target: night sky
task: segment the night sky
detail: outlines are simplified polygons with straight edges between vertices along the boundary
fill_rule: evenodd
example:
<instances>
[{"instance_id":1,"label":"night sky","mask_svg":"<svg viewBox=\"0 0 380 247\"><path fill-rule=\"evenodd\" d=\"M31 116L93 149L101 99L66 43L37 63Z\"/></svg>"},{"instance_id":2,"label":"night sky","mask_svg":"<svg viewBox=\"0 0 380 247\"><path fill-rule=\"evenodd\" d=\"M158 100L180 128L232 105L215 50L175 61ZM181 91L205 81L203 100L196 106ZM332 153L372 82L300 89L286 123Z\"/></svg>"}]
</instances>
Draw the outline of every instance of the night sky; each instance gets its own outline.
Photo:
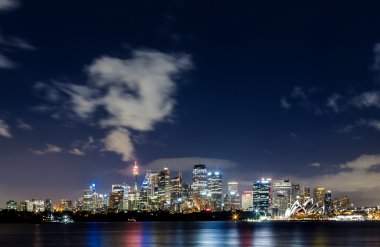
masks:
<instances>
[{"instance_id":1,"label":"night sky","mask_svg":"<svg viewBox=\"0 0 380 247\"><path fill-rule=\"evenodd\" d=\"M126 182L132 184L132 161L136 159L140 163L141 182L147 169L159 170L168 165L174 177L181 170L189 183L192 166L203 162L209 169L222 171L224 182L238 180L241 192L250 189L253 181L262 177L289 178L311 187L322 186L332 190L333 197L348 194L357 206L376 205L380 203L380 43L380 4L365 5L348 1L320 1L312 2L290 1L180 1L72 0L60 1L42 0L30 1L0 0L0 208L10 198L18 201L35 198L58 200L64 198L75 200L90 183L96 182L98 191L105 193L111 190L111 184Z\"/></svg>"}]
</instances>

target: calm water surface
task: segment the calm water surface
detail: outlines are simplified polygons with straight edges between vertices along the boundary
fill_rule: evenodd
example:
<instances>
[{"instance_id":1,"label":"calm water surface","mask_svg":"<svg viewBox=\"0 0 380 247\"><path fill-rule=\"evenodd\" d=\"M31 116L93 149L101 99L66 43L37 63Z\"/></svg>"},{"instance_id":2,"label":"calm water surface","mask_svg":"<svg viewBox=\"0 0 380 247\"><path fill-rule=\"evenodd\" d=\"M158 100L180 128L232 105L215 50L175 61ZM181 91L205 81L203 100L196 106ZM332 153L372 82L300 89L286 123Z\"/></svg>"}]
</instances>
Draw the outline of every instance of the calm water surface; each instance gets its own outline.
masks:
<instances>
[{"instance_id":1,"label":"calm water surface","mask_svg":"<svg viewBox=\"0 0 380 247\"><path fill-rule=\"evenodd\" d=\"M0 224L0 246L30 246L34 247L53 246L295 246L380 246L380 222L265 222L257 223L235 222L138 222L134 223L78 223L66 225L58 224L44 224L40 225L26 224Z\"/></svg>"}]
</instances>

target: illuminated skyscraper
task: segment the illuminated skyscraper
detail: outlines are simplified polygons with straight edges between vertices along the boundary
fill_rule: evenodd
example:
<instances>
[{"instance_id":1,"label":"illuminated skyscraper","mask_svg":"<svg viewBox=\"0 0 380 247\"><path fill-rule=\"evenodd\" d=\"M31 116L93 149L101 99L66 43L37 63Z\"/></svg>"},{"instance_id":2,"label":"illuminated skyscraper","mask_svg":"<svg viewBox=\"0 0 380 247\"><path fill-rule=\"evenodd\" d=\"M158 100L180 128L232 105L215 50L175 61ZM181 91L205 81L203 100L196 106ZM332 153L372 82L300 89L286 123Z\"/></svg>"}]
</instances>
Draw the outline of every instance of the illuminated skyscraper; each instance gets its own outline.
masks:
<instances>
[{"instance_id":1,"label":"illuminated skyscraper","mask_svg":"<svg viewBox=\"0 0 380 247\"><path fill-rule=\"evenodd\" d=\"M285 213L287 209L291 207L292 185L291 181L288 179L285 180L281 179L276 179L272 181L272 208L273 216L285 216Z\"/></svg>"},{"instance_id":2,"label":"illuminated skyscraper","mask_svg":"<svg viewBox=\"0 0 380 247\"><path fill-rule=\"evenodd\" d=\"M318 203L320 205L324 205L324 203L325 189L322 187L316 187L318 188L314 188L313 193L313 199L314 203Z\"/></svg>"},{"instance_id":3,"label":"illuminated skyscraper","mask_svg":"<svg viewBox=\"0 0 380 247\"><path fill-rule=\"evenodd\" d=\"M332 202L331 191L327 191L324 196L324 213L327 215L331 214L333 211L333 206Z\"/></svg>"},{"instance_id":4,"label":"illuminated skyscraper","mask_svg":"<svg viewBox=\"0 0 380 247\"><path fill-rule=\"evenodd\" d=\"M208 186L208 191L207 196L210 197L210 205L212 210L215 211L221 211L222 209L222 175L220 172L216 171L217 172L208 172L208 176L207 180Z\"/></svg>"},{"instance_id":5,"label":"illuminated skyscraper","mask_svg":"<svg viewBox=\"0 0 380 247\"><path fill-rule=\"evenodd\" d=\"M270 178L266 179L262 178L262 179L253 183L253 208L259 212L266 214L267 214L271 203L271 190L272 182Z\"/></svg>"},{"instance_id":6,"label":"illuminated skyscraper","mask_svg":"<svg viewBox=\"0 0 380 247\"><path fill-rule=\"evenodd\" d=\"M9 210L18 210L17 202L13 201L15 200L11 200L7 202L6 203L6 209Z\"/></svg>"},{"instance_id":7,"label":"illuminated skyscraper","mask_svg":"<svg viewBox=\"0 0 380 247\"><path fill-rule=\"evenodd\" d=\"M253 209L253 191L244 191L244 193L242 195L242 210L247 211L252 211Z\"/></svg>"},{"instance_id":8,"label":"illuminated skyscraper","mask_svg":"<svg viewBox=\"0 0 380 247\"><path fill-rule=\"evenodd\" d=\"M201 210L201 206L202 202L207 196L207 171L206 166L202 164L199 164L194 166L193 171L192 188L193 196L193 202L195 207L199 210Z\"/></svg>"},{"instance_id":9,"label":"illuminated skyscraper","mask_svg":"<svg viewBox=\"0 0 380 247\"><path fill-rule=\"evenodd\" d=\"M229 183L228 181L228 193L225 195L224 200L224 209L227 210L239 210L240 208L240 195L238 191L238 182L234 181L230 181Z\"/></svg>"},{"instance_id":10,"label":"illuminated skyscraper","mask_svg":"<svg viewBox=\"0 0 380 247\"><path fill-rule=\"evenodd\" d=\"M116 211L123 210L125 201L124 198L125 190L125 186L122 184L113 184L112 186L112 190L109 198L110 202L109 203L109 208L112 210Z\"/></svg>"},{"instance_id":11,"label":"illuminated skyscraper","mask_svg":"<svg viewBox=\"0 0 380 247\"><path fill-rule=\"evenodd\" d=\"M50 199L46 199L45 202L45 212L47 212L49 214L53 213L52 212L52 201Z\"/></svg>"},{"instance_id":12,"label":"illuminated skyscraper","mask_svg":"<svg viewBox=\"0 0 380 247\"><path fill-rule=\"evenodd\" d=\"M160 209L166 210L167 209L170 207L171 200L170 199L170 172L168 168L164 168L164 170L163 170L158 173L158 190L159 204Z\"/></svg>"},{"instance_id":13,"label":"illuminated skyscraper","mask_svg":"<svg viewBox=\"0 0 380 247\"><path fill-rule=\"evenodd\" d=\"M176 212L181 212L181 205L183 202L182 184L183 184L182 178L182 174L180 173L179 175L175 177L170 180L170 191L171 207L171 211Z\"/></svg>"},{"instance_id":14,"label":"illuminated skyscraper","mask_svg":"<svg viewBox=\"0 0 380 247\"><path fill-rule=\"evenodd\" d=\"M347 210L351 206L349 198L347 195L344 195L340 197L338 204L338 209L341 210Z\"/></svg>"}]
</instances>

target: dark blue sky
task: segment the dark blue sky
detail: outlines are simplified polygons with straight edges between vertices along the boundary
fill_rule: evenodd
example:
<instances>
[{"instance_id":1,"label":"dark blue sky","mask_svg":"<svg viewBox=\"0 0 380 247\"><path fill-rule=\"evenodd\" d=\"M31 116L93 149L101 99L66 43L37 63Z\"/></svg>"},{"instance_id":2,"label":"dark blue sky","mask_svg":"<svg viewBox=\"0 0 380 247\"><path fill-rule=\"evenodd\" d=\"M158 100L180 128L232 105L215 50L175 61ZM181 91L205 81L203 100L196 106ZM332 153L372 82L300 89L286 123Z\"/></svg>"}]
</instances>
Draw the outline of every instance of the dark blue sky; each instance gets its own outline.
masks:
<instances>
[{"instance_id":1,"label":"dark blue sky","mask_svg":"<svg viewBox=\"0 0 380 247\"><path fill-rule=\"evenodd\" d=\"M95 180L102 192L109 191L112 183L131 182L132 159L140 160L142 174L147 168L158 169L168 165L175 174L180 169L189 174L194 163L201 162L224 173L224 182L233 179L240 181L241 190L248 189L252 181L264 176L287 178L312 186L324 186L339 195L346 192L360 204L378 204L380 183L377 167L380 163L379 137L380 125L380 29L379 4L357 5L343 1L308 3L293 1L270 2L251 1L29 1L0 0L0 167L0 201L51 197L76 199L83 188Z\"/></svg>"}]
</instances>

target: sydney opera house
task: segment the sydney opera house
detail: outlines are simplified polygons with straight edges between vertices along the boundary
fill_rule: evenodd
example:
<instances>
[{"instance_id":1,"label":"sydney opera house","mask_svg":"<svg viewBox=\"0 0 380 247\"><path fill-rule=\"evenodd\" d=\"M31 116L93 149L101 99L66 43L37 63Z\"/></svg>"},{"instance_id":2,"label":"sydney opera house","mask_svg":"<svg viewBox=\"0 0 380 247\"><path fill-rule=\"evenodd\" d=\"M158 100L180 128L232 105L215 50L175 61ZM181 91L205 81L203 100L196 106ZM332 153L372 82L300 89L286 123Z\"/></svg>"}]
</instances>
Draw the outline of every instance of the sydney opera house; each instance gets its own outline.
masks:
<instances>
[{"instance_id":1,"label":"sydney opera house","mask_svg":"<svg viewBox=\"0 0 380 247\"><path fill-rule=\"evenodd\" d=\"M297 200L298 201L295 201L291 208L286 210L285 217L288 218L300 216L317 215L324 215L325 211L325 209L322 203L313 203L313 198L310 198L302 204Z\"/></svg>"}]
</instances>

